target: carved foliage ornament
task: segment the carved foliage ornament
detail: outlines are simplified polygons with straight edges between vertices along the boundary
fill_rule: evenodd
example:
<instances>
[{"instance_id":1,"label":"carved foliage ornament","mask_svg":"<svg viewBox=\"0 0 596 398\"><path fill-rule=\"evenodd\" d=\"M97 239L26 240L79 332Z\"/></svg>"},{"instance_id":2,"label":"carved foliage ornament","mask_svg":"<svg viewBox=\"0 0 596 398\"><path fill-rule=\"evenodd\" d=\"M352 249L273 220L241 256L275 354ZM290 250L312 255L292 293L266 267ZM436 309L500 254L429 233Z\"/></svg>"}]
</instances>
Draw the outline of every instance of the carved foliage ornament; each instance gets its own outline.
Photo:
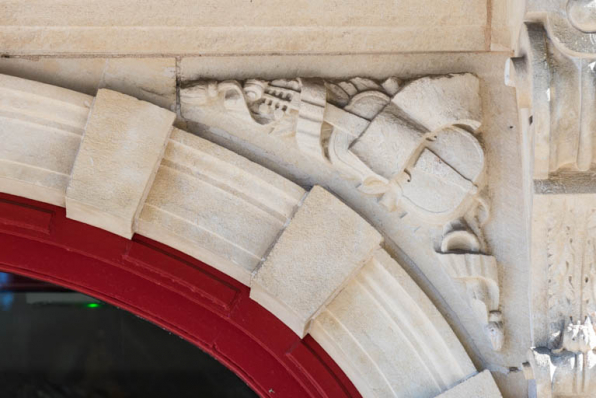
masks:
<instances>
[{"instance_id":1,"label":"carved foliage ornament","mask_svg":"<svg viewBox=\"0 0 596 398\"><path fill-rule=\"evenodd\" d=\"M348 178L357 180L359 191L379 198L381 204L391 212L401 205L406 211L412 211L429 222L444 223L464 213L483 183L484 161L483 150L474 135L481 122L481 105L478 79L470 73L437 77L428 77L406 82L393 77L380 82L364 78L354 78L343 81L328 81L302 78L287 80L205 81L192 82L181 90L182 112L184 117L199 122L205 122L196 112L198 107L202 115L211 113L226 114L217 127L233 130L239 121L245 121L244 128L266 133L289 141L303 153L334 168Z\"/></svg>"}]
</instances>

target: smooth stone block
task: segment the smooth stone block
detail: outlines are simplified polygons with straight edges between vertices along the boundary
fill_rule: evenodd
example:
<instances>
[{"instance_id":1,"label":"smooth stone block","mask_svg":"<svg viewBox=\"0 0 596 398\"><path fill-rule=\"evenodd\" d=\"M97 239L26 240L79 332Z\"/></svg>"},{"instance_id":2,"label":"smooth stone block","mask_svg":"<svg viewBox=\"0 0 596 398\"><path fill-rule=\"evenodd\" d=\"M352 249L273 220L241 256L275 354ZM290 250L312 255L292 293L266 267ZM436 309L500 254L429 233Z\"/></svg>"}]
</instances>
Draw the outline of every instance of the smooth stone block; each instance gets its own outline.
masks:
<instances>
[{"instance_id":1,"label":"smooth stone block","mask_svg":"<svg viewBox=\"0 0 596 398\"><path fill-rule=\"evenodd\" d=\"M302 338L307 334L311 321L324 306L332 300L355 272L369 260L382 241L381 235L367 222L342 202L321 187L315 185L257 273L252 282L251 297L279 318Z\"/></svg>"},{"instance_id":2,"label":"smooth stone block","mask_svg":"<svg viewBox=\"0 0 596 398\"><path fill-rule=\"evenodd\" d=\"M98 93L91 110L79 152L76 158L66 196L67 217L110 231L130 239L134 232L134 226L163 155L168 138L171 132L175 114L151 104L110 90L102 89Z\"/></svg>"}]
</instances>

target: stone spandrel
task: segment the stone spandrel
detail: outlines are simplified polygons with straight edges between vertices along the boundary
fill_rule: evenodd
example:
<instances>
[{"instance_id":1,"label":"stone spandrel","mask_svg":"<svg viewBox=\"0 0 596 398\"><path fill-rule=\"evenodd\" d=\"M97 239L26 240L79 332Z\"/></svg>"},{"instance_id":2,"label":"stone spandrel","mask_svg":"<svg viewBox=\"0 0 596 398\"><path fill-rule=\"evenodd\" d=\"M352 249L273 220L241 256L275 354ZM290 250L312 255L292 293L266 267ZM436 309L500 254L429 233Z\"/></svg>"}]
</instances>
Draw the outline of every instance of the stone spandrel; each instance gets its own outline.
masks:
<instances>
[{"instance_id":1,"label":"stone spandrel","mask_svg":"<svg viewBox=\"0 0 596 398\"><path fill-rule=\"evenodd\" d=\"M526 22L522 28L517 52L507 65L506 83L516 88L521 127L525 142L523 152L526 171L527 203L531 217L528 221L531 239L531 284L533 343L523 367L525 377L535 386L537 397L594 397L594 364L596 356L596 334L593 324L596 307L596 220L594 172L596 165L596 77L594 70L596 47L593 34L596 30L595 2L591 0L578 0L542 2L531 0L527 4Z\"/></svg>"},{"instance_id":2,"label":"stone spandrel","mask_svg":"<svg viewBox=\"0 0 596 398\"><path fill-rule=\"evenodd\" d=\"M202 80L185 83L181 90L181 115L191 121L206 124L233 132L240 129L256 134L267 134L287 144L289 150L299 151L324 167L338 172L346 179L358 183L357 188L362 194L377 197L381 205L391 212L399 209L414 213L426 222L440 225L463 215L482 186L485 169L484 152L475 136L482 121L482 107L479 78L472 74L464 73L407 80L391 77L381 80L358 77L341 80L304 78L267 80L257 79L216 81Z\"/></svg>"}]
</instances>

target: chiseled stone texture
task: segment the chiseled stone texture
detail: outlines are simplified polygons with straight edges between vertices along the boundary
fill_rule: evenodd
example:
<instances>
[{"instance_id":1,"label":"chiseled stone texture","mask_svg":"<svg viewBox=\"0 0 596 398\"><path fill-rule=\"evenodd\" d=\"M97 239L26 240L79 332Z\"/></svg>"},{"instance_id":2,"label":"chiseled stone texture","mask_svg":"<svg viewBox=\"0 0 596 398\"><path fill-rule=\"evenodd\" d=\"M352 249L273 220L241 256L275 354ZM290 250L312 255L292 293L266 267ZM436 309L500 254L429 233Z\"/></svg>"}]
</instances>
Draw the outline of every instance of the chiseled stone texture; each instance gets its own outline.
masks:
<instances>
[{"instance_id":1,"label":"chiseled stone texture","mask_svg":"<svg viewBox=\"0 0 596 398\"><path fill-rule=\"evenodd\" d=\"M77 153L93 97L61 88L5 75L0 75L0 191L64 207L65 202L64 198L75 157Z\"/></svg>"},{"instance_id":2,"label":"chiseled stone texture","mask_svg":"<svg viewBox=\"0 0 596 398\"><path fill-rule=\"evenodd\" d=\"M437 398L475 398L479 397L486 398L501 398L502 396L497 387L489 370L486 370L478 374L459 384L453 388L438 396Z\"/></svg>"},{"instance_id":3,"label":"chiseled stone texture","mask_svg":"<svg viewBox=\"0 0 596 398\"><path fill-rule=\"evenodd\" d=\"M435 396L476 372L475 368L458 339L432 303L395 260L383 250L378 250L373 257L314 321L310 334L334 359L349 377L364 397L409 397L423 398Z\"/></svg>"},{"instance_id":4,"label":"chiseled stone texture","mask_svg":"<svg viewBox=\"0 0 596 398\"><path fill-rule=\"evenodd\" d=\"M169 141L155 180L138 221L138 233L167 244L207 263L249 286L252 273L291 217L305 193L303 189L275 173L215 144L175 128Z\"/></svg>"},{"instance_id":5,"label":"chiseled stone texture","mask_svg":"<svg viewBox=\"0 0 596 398\"><path fill-rule=\"evenodd\" d=\"M175 114L151 104L110 90L102 89L95 98L79 151L75 162L66 194L66 203L67 217L90 224L128 238L134 233L134 224L157 171L166 143L171 131Z\"/></svg>"},{"instance_id":6,"label":"chiseled stone texture","mask_svg":"<svg viewBox=\"0 0 596 398\"><path fill-rule=\"evenodd\" d=\"M487 0L453 0L439 3L435 0L372 0L366 2L351 0L340 3L315 0L258 0L252 1L220 0L215 3L209 0L137 0L124 2L117 0L90 0L83 3L75 0L60 0L53 2L51 7L44 0L30 0L25 2L1 0L2 22L0 29L0 53L17 54L175 54L180 55L191 54L326 53L370 53L408 51L487 51L488 17Z\"/></svg>"},{"instance_id":7,"label":"chiseled stone texture","mask_svg":"<svg viewBox=\"0 0 596 398\"><path fill-rule=\"evenodd\" d=\"M251 298L258 302L287 324L295 333L302 337L307 333L311 319L335 296L348 280L370 257L382 240L381 235L355 212L321 187L314 186L292 220L281 236L264 263L258 270L251 286Z\"/></svg>"}]
</instances>

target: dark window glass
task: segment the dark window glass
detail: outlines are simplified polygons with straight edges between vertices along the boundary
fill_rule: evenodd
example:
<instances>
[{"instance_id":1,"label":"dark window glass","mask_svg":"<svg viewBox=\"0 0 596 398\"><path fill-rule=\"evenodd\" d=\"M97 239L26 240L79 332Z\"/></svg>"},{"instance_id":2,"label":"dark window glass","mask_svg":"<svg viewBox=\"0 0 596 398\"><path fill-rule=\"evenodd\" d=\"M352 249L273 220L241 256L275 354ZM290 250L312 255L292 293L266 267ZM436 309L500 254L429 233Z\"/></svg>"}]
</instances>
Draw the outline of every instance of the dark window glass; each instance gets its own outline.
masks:
<instances>
[{"instance_id":1,"label":"dark window glass","mask_svg":"<svg viewBox=\"0 0 596 398\"><path fill-rule=\"evenodd\" d=\"M256 397L257 395L232 372L198 348L160 328L131 314L84 295L47 284L0 272L0 385L2 397L29 398L130 398L173 397L177 398L226 397Z\"/></svg>"}]
</instances>

